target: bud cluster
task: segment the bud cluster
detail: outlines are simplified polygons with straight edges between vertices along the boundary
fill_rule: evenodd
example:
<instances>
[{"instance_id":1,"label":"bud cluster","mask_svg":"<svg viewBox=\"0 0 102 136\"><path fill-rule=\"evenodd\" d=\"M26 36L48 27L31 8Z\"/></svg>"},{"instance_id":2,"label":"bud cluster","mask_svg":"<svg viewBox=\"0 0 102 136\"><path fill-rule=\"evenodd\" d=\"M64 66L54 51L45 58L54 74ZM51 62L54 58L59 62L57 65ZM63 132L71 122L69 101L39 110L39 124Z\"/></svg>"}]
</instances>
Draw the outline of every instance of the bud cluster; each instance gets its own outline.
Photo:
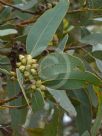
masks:
<instances>
[{"instance_id":1,"label":"bud cluster","mask_svg":"<svg viewBox=\"0 0 102 136\"><path fill-rule=\"evenodd\" d=\"M43 91L44 90L46 89L44 85L42 85L42 81L40 80L39 79L38 74L38 70L39 64L38 64L36 59L33 59L31 55L24 55L26 56L22 55L19 55L19 60L21 60L17 63L16 64L20 71L20 73L21 71L24 77L24 81L27 82L29 82L30 86L31 89L34 90L39 90L39 89Z\"/></svg>"},{"instance_id":2,"label":"bud cluster","mask_svg":"<svg viewBox=\"0 0 102 136\"><path fill-rule=\"evenodd\" d=\"M10 75L11 80L16 80L16 74L13 70L12 72L11 70Z\"/></svg>"}]
</instances>

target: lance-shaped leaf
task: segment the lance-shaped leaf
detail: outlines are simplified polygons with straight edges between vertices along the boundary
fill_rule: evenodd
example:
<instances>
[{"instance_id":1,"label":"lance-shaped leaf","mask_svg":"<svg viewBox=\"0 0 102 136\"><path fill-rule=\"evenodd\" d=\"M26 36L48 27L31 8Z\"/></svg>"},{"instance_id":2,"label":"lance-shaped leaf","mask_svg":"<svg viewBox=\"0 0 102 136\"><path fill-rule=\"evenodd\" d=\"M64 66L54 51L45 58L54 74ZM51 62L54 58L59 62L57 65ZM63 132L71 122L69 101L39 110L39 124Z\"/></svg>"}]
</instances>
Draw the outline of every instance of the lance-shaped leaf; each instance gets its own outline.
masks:
<instances>
[{"instance_id":1,"label":"lance-shaped leaf","mask_svg":"<svg viewBox=\"0 0 102 136\"><path fill-rule=\"evenodd\" d=\"M65 35L65 36L59 44L57 49L56 50L56 51L61 52L63 52L65 48L68 38L68 35Z\"/></svg>"},{"instance_id":2,"label":"lance-shaped leaf","mask_svg":"<svg viewBox=\"0 0 102 136\"><path fill-rule=\"evenodd\" d=\"M23 94L26 101L30 109L31 109L30 105L29 104L29 99L28 99L25 91L23 85L23 77L20 71L19 70L18 68L16 71L17 75L17 79Z\"/></svg>"},{"instance_id":3,"label":"lance-shaped leaf","mask_svg":"<svg viewBox=\"0 0 102 136\"><path fill-rule=\"evenodd\" d=\"M33 112L37 112L38 110L43 109L44 105L44 99L40 91L37 91L33 93L32 98L32 108Z\"/></svg>"},{"instance_id":4,"label":"lance-shaped leaf","mask_svg":"<svg viewBox=\"0 0 102 136\"><path fill-rule=\"evenodd\" d=\"M49 42L52 40L53 36L61 22L63 18L68 10L69 2L66 0L62 0L52 9L51 9L44 13L32 27L27 37L26 46L27 44L26 49L27 47L27 52L33 56L31 57L34 57L38 55L47 47Z\"/></svg>"},{"instance_id":5,"label":"lance-shaped leaf","mask_svg":"<svg viewBox=\"0 0 102 136\"><path fill-rule=\"evenodd\" d=\"M66 89L78 89L84 87L84 85L92 84L97 86L101 86L102 84L102 80L92 73L90 72L85 71L87 72L73 71L72 71L69 73L55 74L56 75L49 78L49 79L44 81L44 84L49 87L56 89L63 89L61 90Z\"/></svg>"},{"instance_id":6,"label":"lance-shaped leaf","mask_svg":"<svg viewBox=\"0 0 102 136\"><path fill-rule=\"evenodd\" d=\"M16 34L17 34L17 30L13 29L7 29L3 30L0 30L0 37L9 35Z\"/></svg>"},{"instance_id":7,"label":"lance-shaped leaf","mask_svg":"<svg viewBox=\"0 0 102 136\"><path fill-rule=\"evenodd\" d=\"M59 103L60 106L72 116L76 116L76 111L70 100L67 95L65 91L63 90L56 90L49 88L47 88L48 92L53 96L57 103Z\"/></svg>"},{"instance_id":8,"label":"lance-shaped leaf","mask_svg":"<svg viewBox=\"0 0 102 136\"><path fill-rule=\"evenodd\" d=\"M83 62L77 57L69 55L67 53L63 53L59 52L61 53L56 52L58 53L53 53L49 55L42 60L40 64L39 71L39 75L42 79L46 80L48 79L56 74L59 75L57 74L66 73L70 73L70 71L77 70L81 69L79 70L83 71L85 70L84 67Z\"/></svg>"},{"instance_id":9,"label":"lance-shaped leaf","mask_svg":"<svg viewBox=\"0 0 102 136\"><path fill-rule=\"evenodd\" d=\"M91 134L92 136L96 136L101 126L102 118L102 98L101 91L99 87L95 87L94 85L94 89L97 94L98 98L98 105L99 103L98 108L97 114L93 127L92 125Z\"/></svg>"}]
</instances>

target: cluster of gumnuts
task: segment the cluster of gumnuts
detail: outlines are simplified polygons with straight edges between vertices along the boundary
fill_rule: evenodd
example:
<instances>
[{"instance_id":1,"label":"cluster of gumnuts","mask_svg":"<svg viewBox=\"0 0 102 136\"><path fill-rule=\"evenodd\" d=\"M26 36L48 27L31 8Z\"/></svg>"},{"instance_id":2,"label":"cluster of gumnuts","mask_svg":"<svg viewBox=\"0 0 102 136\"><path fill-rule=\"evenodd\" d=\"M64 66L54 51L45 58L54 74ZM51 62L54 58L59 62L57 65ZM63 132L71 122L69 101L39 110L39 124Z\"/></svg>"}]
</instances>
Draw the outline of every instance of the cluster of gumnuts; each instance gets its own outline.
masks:
<instances>
[{"instance_id":1,"label":"cluster of gumnuts","mask_svg":"<svg viewBox=\"0 0 102 136\"><path fill-rule=\"evenodd\" d=\"M29 83L30 88L33 90L42 90L42 91L46 90L46 88L42 83L42 82L39 78L38 74L38 70L39 64L38 64L36 59L33 59L31 55L19 55L19 62L16 63L17 68L19 69L22 74L24 78L24 83ZM15 72L11 72L11 79L16 78L16 74Z\"/></svg>"},{"instance_id":2,"label":"cluster of gumnuts","mask_svg":"<svg viewBox=\"0 0 102 136\"><path fill-rule=\"evenodd\" d=\"M58 1L51 1L53 2L40 3L38 4L36 12L39 13L45 12L47 10L52 8L57 5Z\"/></svg>"}]
</instances>

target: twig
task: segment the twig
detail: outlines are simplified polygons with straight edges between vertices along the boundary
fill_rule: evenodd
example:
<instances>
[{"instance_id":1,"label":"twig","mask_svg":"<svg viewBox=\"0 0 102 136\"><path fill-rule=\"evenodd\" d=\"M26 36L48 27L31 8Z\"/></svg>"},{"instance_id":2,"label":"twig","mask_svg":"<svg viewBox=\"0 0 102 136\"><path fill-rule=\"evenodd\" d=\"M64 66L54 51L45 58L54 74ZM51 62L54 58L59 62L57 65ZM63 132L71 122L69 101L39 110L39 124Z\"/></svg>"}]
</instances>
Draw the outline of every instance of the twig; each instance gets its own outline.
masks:
<instances>
[{"instance_id":1,"label":"twig","mask_svg":"<svg viewBox=\"0 0 102 136\"><path fill-rule=\"evenodd\" d=\"M0 0L0 2L3 6L4 5L11 7L16 10L18 10L24 13L32 14L33 15L37 15L38 13L27 10L25 10L13 5L5 2L2 0ZM84 9L80 9L69 11L68 10L68 14L71 14L81 12L86 12L90 11L97 12L102 11L102 9L94 9L86 8L82 8Z\"/></svg>"},{"instance_id":2,"label":"twig","mask_svg":"<svg viewBox=\"0 0 102 136\"><path fill-rule=\"evenodd\" d=\"M37 13L31 11L22 9L18 7L11 4L7 3L2 0L0 0L0 2L3 6L4 5L11 7L16 10L18 10L24 13L33 14L33 15Z\"/></svg>"},{"instance_id":3,"label":"twig","mask_svg":"<svg viewBox=\"0 0 102 136\"><path fill-rule=\"evenodd\" d=\"M5 100L0 101L0 106L4 105L4 104L14 100L22 96L23 96L22 92L21 92L15 96Z\"/></svg>"},{"instance_id":4,"label":"twig","mask_svg":"<svg viewBox=\"0 0 102 136\"><path fill-rule=\"evenodd\" d=\"M94 9L86 8L82 8L84 9L80 9L69 11L68 10L68 14L71 14L81 12L86 12L90 11L97 12L102 11L102 9Z\"/></svg>"}]
</instances>

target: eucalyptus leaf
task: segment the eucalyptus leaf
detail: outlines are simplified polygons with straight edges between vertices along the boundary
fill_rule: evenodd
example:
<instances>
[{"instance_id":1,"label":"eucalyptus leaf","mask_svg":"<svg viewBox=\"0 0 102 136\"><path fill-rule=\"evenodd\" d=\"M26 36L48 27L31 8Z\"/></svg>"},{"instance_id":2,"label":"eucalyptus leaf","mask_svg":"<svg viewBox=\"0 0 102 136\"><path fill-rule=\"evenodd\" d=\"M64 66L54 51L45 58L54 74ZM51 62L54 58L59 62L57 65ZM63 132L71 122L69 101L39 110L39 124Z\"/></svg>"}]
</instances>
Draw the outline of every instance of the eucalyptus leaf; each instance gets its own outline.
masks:
<instances>
[{"instance_id":1,"label":"eucalyptus leaf","mask_svg":"<svg viewBox=\"0 0 102 136\"><path fill-rule=\"evenodd\" d=\"M32 98L32 109L34 113L38 111L39 110L43 109L44 105L44 99L40 91L37 91L33 93Z\"/></svg>"},{"instance_id":2,"label":"eucalyptus leaf","mask_svg":"<svg viewBox=\"0 0 102 136\"><path fill-rule=\"evenodd\" d=\"M87 131L86 131L81 135L84 136L90 136L89 132Z\"/></svg>"},{"instance_id":3,"label":"eucalyptus leaf","mask_svg":"<svg viewBox=\"0 0 102 136\"><path fill-rule=\"evenodd\" d=\"M85 44L89 44L95 46L96 46L97 49L97 45L100 44L102 45L102 33L93 33L91 34L86 36L79 40L81 41L81 42Z\"/></svg>"},{"instance_id":4,"label":"eucalyptus leaf","mask_svg":"<svg viewBox=\"0 0 102 136\"><path fill-rule=\"evenodd\" d=\"M17 79L19 83L21 89L25 99L30 109L31 109L31 106L29 104L29 99L27 97L25 90L23 86L23 77L20 71L18 70L20 69L16 69L17 77Z\"/></svg>"},{"instance_id":5,"label":"eucalyptus leaf","mask_svg":"<svg viewBox=\"0 0 102 136\"><path fill-rule=\"evenodd\" d=\"M52 79L50 76L50 79L44 81L43 83L47 86L51 88L58 89L63 89L61 90L66 89L77 89L82 88L86 85L90 84L98 86L101 86L102 84L102 80L92 73L90 72L85 71L87 72L85 72L73 71L69 73L55 74L56 75L52 76Z\"/></svg>"},{"instance_id":6,"label":"eucalyptus leaf","mask_svg":"<svg viewBox=\"0 0 102 136\"><path fill-rule=\"evenodd\" d=\"M76 70L76 71L78 70L83 71L85 70L84 65L80 58L70 55L66 54L68 53L55 52L57 53L53 53L47 56L43 59L42 60L40 63L39 71L39 75L42 79L46 80L53 76L53 75L58 74L56 75L63 73L67 73L67 74L71 72L72 71Z\"/></svg>"},{"instance_id":7,"label":"eucalyptus leaf","mask_svg":"<svg viewBox=\"0 0 102 136\"><path fill-rule=\"evenodd\" d=\"M66 111L71 115L69 116L76 116L76 114L77 114L75 109L67 95L65 91L63 90L56 90L49 88L47 88L48 92L53 96L57 103L59 103L60 106Z\"/></svg>"},{"instance_id":8,"label":"eucalyptus leaf","mask_svg":"<svg viewBox=\"0 0 102 136\"><path fill-rule=\"evenodd\" d=\"M53 36L61 22L67 11L69 6L69 2L67 0L63 0L59 2L54 8L47 11L42 15L32 27L27 37L26 46L27 50L27 54L28 53L32 55L32 57L36 57L38 55L44 50L47 48L49 42L52 40Z\"/></svg>"},{"instance_id":9,"label":"eucalyptus leaf","mask_svg":"<svg viewBox=\"0 0 102 136\"><path fill-rule=\"evenodd\" d=\"M17 34L17 30L13 29L7 29L3 30L0 30L0 37L7 36L8 35Z\"/></svg>"},{"instance_id":10,"label":"eucalyptus leaf","mask_svg":"<svg viewBox=\"0 0 102 136\"><path fill-rule=\"evenodd\" d=\"M61 52L63 52L65 48L68 38L68 35L65 35L65 36L59 44L57 49L56 50L56 51Z\"/></svg>"}]
</instances>

